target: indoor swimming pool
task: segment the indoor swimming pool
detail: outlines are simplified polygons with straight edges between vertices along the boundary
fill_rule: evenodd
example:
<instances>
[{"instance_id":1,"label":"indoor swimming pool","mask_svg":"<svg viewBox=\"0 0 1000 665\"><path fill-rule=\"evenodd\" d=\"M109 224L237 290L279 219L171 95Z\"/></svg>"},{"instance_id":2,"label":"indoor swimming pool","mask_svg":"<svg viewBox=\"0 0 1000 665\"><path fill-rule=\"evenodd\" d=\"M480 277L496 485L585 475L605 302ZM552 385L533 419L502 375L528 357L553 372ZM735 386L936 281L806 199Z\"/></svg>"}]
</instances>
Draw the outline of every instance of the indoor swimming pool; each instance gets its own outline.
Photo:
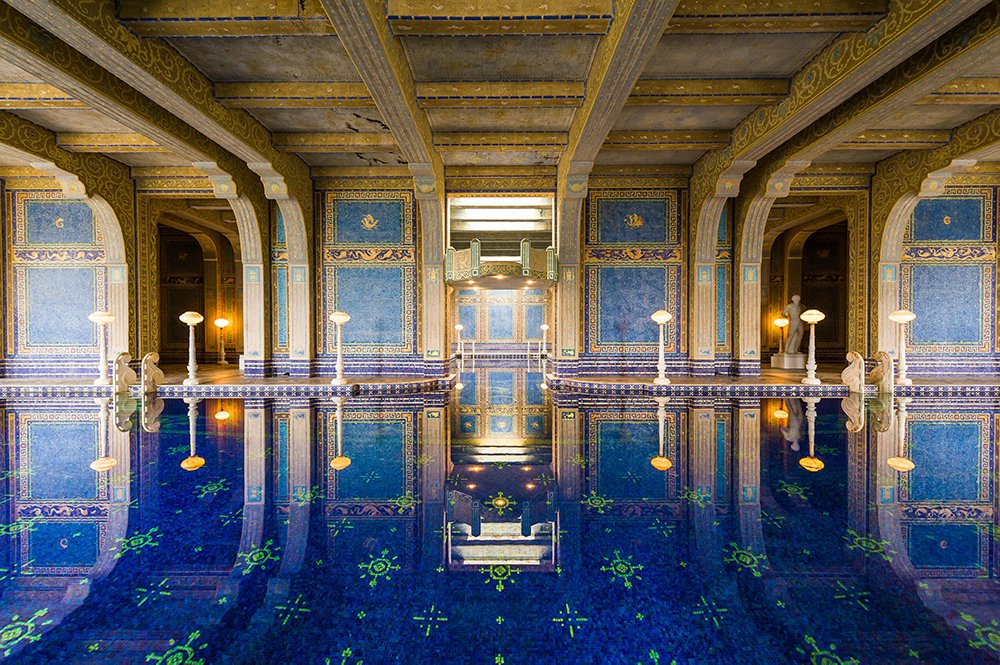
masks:
<instances>
[{"instance_id":1,"label":"indoor swimming pool","mask_svg":"<svg viewBox=\"0 0 1000 665\"><path fill-rule=\"evenodd\" d=\"M0 575L0 654L15 663L480 663L498 665L529 663L994 663L1000 654L995 433L1000 419L1000 403L993 400L876 397L830 398L611 397L551 391L541 372L498 366L462 372L452 392L340 399L9 399L2 403L7 439Z\"/></svg>"}]
</instances>

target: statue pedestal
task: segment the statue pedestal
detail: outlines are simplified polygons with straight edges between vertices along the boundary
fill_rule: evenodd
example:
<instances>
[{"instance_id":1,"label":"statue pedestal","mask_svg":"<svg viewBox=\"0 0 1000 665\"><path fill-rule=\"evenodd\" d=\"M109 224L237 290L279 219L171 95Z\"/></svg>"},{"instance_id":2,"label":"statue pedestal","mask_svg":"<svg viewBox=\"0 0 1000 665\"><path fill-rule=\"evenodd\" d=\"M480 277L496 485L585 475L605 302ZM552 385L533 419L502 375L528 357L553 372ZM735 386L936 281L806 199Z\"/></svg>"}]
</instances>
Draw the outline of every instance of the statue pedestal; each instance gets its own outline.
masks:
<instances>
[{"instance_id":1,"label":"statue pedestal","mask_svg":"<svg viewBox=\"0 0 1000 665\"><path fill-rule=\"evenodd\" d=\"M782 353L771 355L771 367L779 369L797 369L804 370L806 365L806 355L801 353L788 354Z\"/></svg>"}]
</instances>

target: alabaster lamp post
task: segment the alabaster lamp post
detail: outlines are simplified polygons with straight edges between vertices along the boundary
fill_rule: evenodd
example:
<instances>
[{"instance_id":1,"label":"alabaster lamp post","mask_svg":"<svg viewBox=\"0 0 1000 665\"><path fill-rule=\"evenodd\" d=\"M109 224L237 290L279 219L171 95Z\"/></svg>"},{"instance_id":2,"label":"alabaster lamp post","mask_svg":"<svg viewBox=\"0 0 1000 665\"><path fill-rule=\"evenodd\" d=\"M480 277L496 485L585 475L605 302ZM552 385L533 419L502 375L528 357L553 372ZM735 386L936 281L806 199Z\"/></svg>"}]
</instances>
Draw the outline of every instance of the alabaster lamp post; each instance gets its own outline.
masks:
<instances>
[{"instance_id":1,"label":"alabaster lamp post","mask_svg":"<svg viewBox=\"0 0 1000 665\"><path fill-rule=\"evenodd\" d=\"M912 311L901 309L890 313L888 317L892 322L897 324L898 369L896 383L900 385L912 385L912 380L906 376L907 365L906 360L906 337L905 330L906 324L915 320L916 316Z\"/></svg>"},{"instance_id":2,"label":"alabaster lamp post","mask_svg":"<svg viewBox=\"0 0 1000 665\"><path fill-rule=\"evenodd\" d=\"M346 469L351 463L351 459L343 454L343 398L335 398L336 406L335 423L336 442L335 447L336 456L331 461L329 466L336 471L340 471Z\"/></svg>"},{"instance_id":3,"label":"alabaster lamp post","mask_svg":"<svg viewBox=\"0 0 1000 665\"><path fill-rule=\"evenodd\" d=\"M181 382L186 386L198 385L200 382L196 375L198 366L196 359L196 350L195 327L205 320L200 313L192 311L186 311L179 316L180 321L189 326L189 342L188 377Z\"/></svg>"},{"instance_id":4,"label":"alabaster lamp post","mask_svg":"<svg viewBox=\"0 0 1000 665\"><path fill-rule=\"evenodd\" d=\"M816 377L815 342L815 325L826 318L824 313L814 309L804 311L800 316L801 320L810 325L810 333L807 362L806 364L807 376L800 381L804 384L811 385L821 385L821 380Z\"/></svg>"},{"instance_id":5,"label":"alabaster lamp post","mask_svg":"<svg viewBox=\"0 0 1000 665\"><path fill-rule=\"evenodd\" d=\"M454 328L456 332L457 344L457 352L459 356L464 356L464 347L462 337L462 331L464 330L464 326L461 324L456 324Z\"/></svg>"},{"instance_id":6,"label":"alabaster lamp post","mask_svg":"<svg viewBox=\"0 0 1000 665\"><path fill-rule=\"evenodd\" d=\"M897 399L896 433L897 443L897 456L891 457L887 460L887 465L891 468L898 472L905 473L915 469L915 464L905 456L905 440L906 436L907 406L911 399L902 397Z\"/></svg>"},{"instance_id":7,"label":"alabaster lamp post","mask_svg":"<svg viewBox=\"0 0 1000 665\"><path fill-rule=\"evenodd\" d=\"M670 381L665 375L666 366L665 359L665 325L672 319L672 315L667 310L658 310L651 315L651 319L659 326L658 358L657 366L658 376L654 380L654 385L669 385Z\"/></svg>"},{"instance_id":8,"label":"alabaster lamp post","mask_svg":"<svg viewBox=\"0 0 1000 665\"><path fill-rule=\"evenodd\" d=\"M779 353L784 353L785 337L785 329L790 323L790 319L780 316L773 320L773 324L779 329Z\"/></svg>"},{"instance_id":9,"label":"alabaster lamp post","mask_svg":"<svg viewBox=\"0 0 1000 665\"><path fill-rule=\"evenodd\" d=\"M344 369L342 346L342 332L343 326L352 318L346 312L340 311L336 311L329 316L329 320L335 324L336 330L336 342L337 346L336 365L336 378L331 381L332 385L346 385L346 380L343 375Z\"/></svg>"},{"instance_id":10,"label":"alabaster lamp post","mask_svg":"<svg viewBox=\"0 0 1000 665\"><path fill-rule=\"evenodd\" d=\"M94 380L93 385L112 385L109 374L108 351L107 347L108 337L107 331L110 323L114 321L115 317L113 313L105 311L95 311L88 316L89 320L97 325L98 331L99 361L99 373L98 378Z\"/></svg>"},{"instance_id":11,"label":"alabaster lamp post","mask_svg":"<svg viewBox=\"0 0 1000 665\"><path fill-rule=\"evenodd\" d=\"M672 466L672 462L669 458L665 456L665 432L666 410L665 411L666 398L657 398L658 407L657 411L658 425L658 444L659 442L658 454L650 460L651 465L658 471L668 471Z\"/></svg>"},{"instance_id":12,"label":"alabaster lamp post","mask_svg":"<svg viewBox=\"0 0 1000 665\"><path fill-rule=\"evenodd\" d=\"M231 323L227 318L218 318L214 320L214 325L219 329L219 365L229 365L228 361L226 360L225 341L225 330Z\"/></svg>"},{"instance_id":13,"label":"alabaster lamp post","mask_svg":"<svg viewBox=\"0 0 1000 665\"><path fill-rule=\"evenodd\" d=\"M808 439L809 451L808 456L799 460L799 464L805 469L810 472L815 473L823 469L825 465L815 454L815 435L816 405L820 400L820 398L814 397L803 397L802 399L806 404L807 435Z\"/></svg>"},{"instance_id":14,"label":"alabaster lamp post","mask_svg":"<svg viewBox=\"0 0 1000 665\"><path fill-rule=\"evenodd\" d=\"M540 327L542 334L542 346L541 355L546 358L548 354L547 349L547 337L550 326L544 322Z\"/></svg>"},{"instance_id":15,"label":"alabaster lamp post","mask_svg":"<svg viewBox=\"0 0 1000 665\"><path fill-rule=\"evenodd\" d=\"M90 463L89 467L93 470L99 472L104 472L109 471L118 464L118 460L110 455L109 449L108 422L110 410L109 407L109 400L106 398L99 398L94 401L100 406L99 425L99 437L101 448L101 456Z\"/></svg>"},{"instance_id":16,"label":"alabaster lamp post","mask_svg":"<svg viewBox=\"0 0 1000 665\"><path fill-rule=\"evenodd\" d=\"M180 465L183 470L191 472L201 468L205 463L205 459L197 455L196 450L196 439L197 405L199 400L195 398L186 398L183 400L188 406L189 444L189 456L181 461Z\"/></svg>"}]
</instances>

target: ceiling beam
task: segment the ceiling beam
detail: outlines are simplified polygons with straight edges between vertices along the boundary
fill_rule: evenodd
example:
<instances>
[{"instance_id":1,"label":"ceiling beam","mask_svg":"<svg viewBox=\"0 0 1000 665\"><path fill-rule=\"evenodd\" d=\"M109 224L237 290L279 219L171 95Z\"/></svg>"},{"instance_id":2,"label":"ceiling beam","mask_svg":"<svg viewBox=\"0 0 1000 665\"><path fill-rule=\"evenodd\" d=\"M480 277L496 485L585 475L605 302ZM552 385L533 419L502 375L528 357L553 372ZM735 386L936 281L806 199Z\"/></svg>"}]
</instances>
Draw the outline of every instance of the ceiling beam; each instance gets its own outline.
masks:
<instances>
[{"instance_id":1,"label":"ceiling beam","mask_svg":"<svg viewBox=\"0 0 1000 665\"><path fill-rule=\"evenodd\" d=\"M422 108L486 108L509 107L579 107L584 100L585 86L583 82L549 82L445 82L417 83L415 89L418 105Z\"/></svg>"},{"instance_id":2,"label":"ceiling beam","mask_svg":"<svg viewBox=\"0 0 1000 665\"><path fill-rule=\"evenodd\" d=\"M995 104L1000 104L1000 77L964 77L955 80L917 101L922 104L972 104L976 105Z\"/></svg>"},{"instance_id":3,"label":"ceiling beam","mask_svg":"<svg viewBox=\"0 0 1000 665\"><path fill-rule=\"evenodd\" d=\"M337 153L344 152L349 153L388 149L393 150L398 149L395 140L390 133L278 133L274 135L274 145L277 150L302 153Z\"/></svg>"},{"instance_id":4,"label":"ceiling beam","mask_svg":"<svg viewBox=\"0 0 1000 665\"><path fill-rule=\"evenodd\" d=\"M565 132L505 132L487 133L465 132L439 132L434 135L434 145L440 150L448 150L478 148L488 148L492 150L522 150L534 148L565 148L568 136Z\"/></svg>"},{"instance_id":5,"label":"ceiling beam","mask_svg":"<svg viewBox=\"0 0 1000 665\"><path fill-rule=\"evenodd\" d=\"M48 109L75 109L88 108L85 104L53 86L45 83L0 83L0 109L13 110Z\"/></svg>"},{"instance_id":6,"label":"ceiling beam","mask_svg":"<svg viewBox=\"0 0 1000 665\"><path fill-rule=\"evenodd\" d=\"M628 99L626 105L682 106L729 105L760 105L780 102L788 94L789 82L784 79L659 79L638 81Z\"/></svg>"},{"instance_id":7,"label":"ceiling beam","mask_svg":"<svg viewBox=\"0 0 1000 665\"><path fill-rule=\"evenodd\" d=\"M951 134L949 130L869 130L850 140L843 143L838 147L845 149L877 150L896 149L902 150L935 148L948 144Z\"/></svg>"},{"instance_id":8,"label":"ceiling beam","mask_svg":"<svg viewBox=\"0 0 1000 665\"><path fill-rule=\"evenodd\" d=\"M518 35L541 34L604 35L608 30L616 9L613 0L548 0L544 3L511 2L507 0L479 0L473 3L442 2L438 0L387 0L386 7L388 22L393 34L397 36L440 35Z\"/></svg>"},{"instance_id":9,"label":"ceiling beam","mask_svg":"<svg viewBox=\"0 0 1000 665\"><path fill-rule=\"evenodd\" d=\"M241 0L237 2L177 2L173 0L119 0L119 18L133 32L144 37L275 36L321 34L336 34L323 9L319 0Z\"/></svg>"},{"instance_id":10,"label":"ceiling beam","mask_svg":"<svg viewBox=\"0 0 1000 665\"><path fill-rule=\"evenodd\" d=\"M214 87L216 100L226 108L241 109L282 108L347 108L370 107L374 102L364 83L355 82L265 82L235 83L216 83Z\"/></svg>"},{"instance_id":11,"label":"ceiling beam","mask_svg":"<svg viewBox=\"0 0 1000 665\"><path fill-rule=\"evenodd\" d=\"M887 13L889 0L811 0L807 3L794 0L765 0L735 3L729 0L681 0L667 30L667 34L690 33L741 33L827 32L834 33L867 30Z\"/></svg>"},{"instance_id":12,"label":"ceiling beam","mask_svg":"<svg viewBox=\"0 0 1000 665\"><path fill-rule=\"evenodd\" d=\"M626 150L683 150L712 149L727 145L729 140L729 132L716 130L694 130L690 131L615 131L609 132L602 149Z\"/></svg>"},{"instance_id":13,"label":"ceiling beam","mask_svg":"<svg viewBox=\"0 0 1000 665\"><path fill-rule=\"evenodd\" d=\"M141 134L133 133L126 134L118 133L57 133L56 138L58 146L70 152L95 153L167 153L171 151Z\"/></svg>"}]
</instances>

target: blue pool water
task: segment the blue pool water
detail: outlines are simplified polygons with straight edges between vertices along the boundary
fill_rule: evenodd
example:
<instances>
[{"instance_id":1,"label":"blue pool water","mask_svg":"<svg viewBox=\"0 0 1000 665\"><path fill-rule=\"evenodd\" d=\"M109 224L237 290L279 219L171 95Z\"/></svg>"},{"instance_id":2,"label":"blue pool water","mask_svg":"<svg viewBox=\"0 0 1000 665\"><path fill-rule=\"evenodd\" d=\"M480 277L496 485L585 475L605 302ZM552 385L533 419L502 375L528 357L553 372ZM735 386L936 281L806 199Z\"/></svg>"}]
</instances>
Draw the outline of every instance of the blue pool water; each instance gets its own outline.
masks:
<instances>
[{"instance_id":1,"label":"blue pool water","mask_svg":"<svg viewBox=\"0 0 1000 665\"><path fill-rule=\"evenodd\" d=\"M495 367L461 374L462 390L444 394L300 401L170 400L142 405L98 403L91 399L3 403L7 445L0 579L0 658L24 663L485 663L988 663L1000 656L996 426L1000 423L1000 403L974 400L823 400L777 399L619 398L553 393L541 387L542 374ZM649 461L660 453L661 435L670 470L658 472ZM88 468L100 456L118 460L109 472ZM915 464L911 471L897 472L888 461L901 456ZM329 466L339 452L352 460L342 471ZM205 460L195 471L180 467L191 456Z\"/></svg>"}]
</instances>

